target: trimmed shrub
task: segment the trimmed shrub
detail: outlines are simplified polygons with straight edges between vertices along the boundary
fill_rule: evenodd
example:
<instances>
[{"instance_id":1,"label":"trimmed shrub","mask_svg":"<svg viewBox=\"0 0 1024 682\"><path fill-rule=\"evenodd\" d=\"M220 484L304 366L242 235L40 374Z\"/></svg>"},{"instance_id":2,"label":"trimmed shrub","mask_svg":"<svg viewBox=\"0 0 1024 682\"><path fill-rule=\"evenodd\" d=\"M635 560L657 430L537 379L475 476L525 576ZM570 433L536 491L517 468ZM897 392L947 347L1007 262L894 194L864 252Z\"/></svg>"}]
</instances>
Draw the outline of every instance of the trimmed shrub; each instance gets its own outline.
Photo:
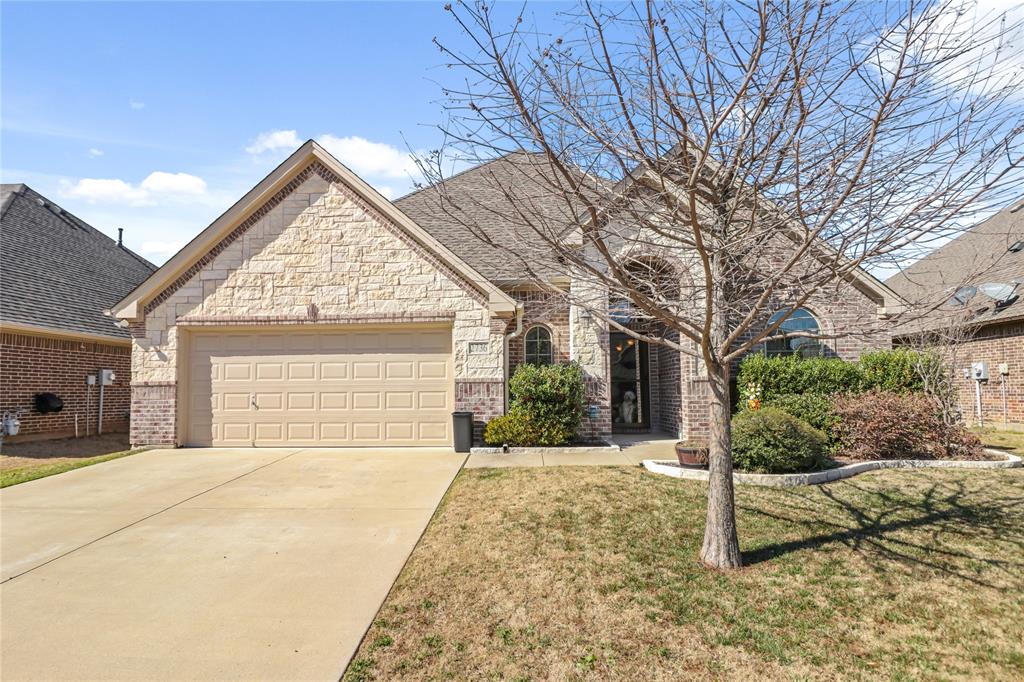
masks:
<instances>
[{"instance_id":1,"label":"trimmed shrub","mask_svg":"<svg viewBox=\"0 0 1024 682\"><path fill-rule=\"evenodd\" d=\"M835 358L810 358L802 359L795 356L778 356L770 357L760 354L750 354L741 361L737 377L738 390L743 394L750 385L760 387L760 399L767 403L782 395L813 393L823 395L854 393L863 389L863 375L858 365Z\"/></svg>"},{"instance_id":2,"label":"trimmed shrub","mask_svg":"<svg viewBox=\"0 0 1024 682\"><path fill-rule=\"evenodd\" d=\"M551 446L564 444L572 437L571 433L556 425L550 424L546 426L542 426L533 420L529 414L521 410L513 409L508 414L494 418L487 423L484 430L484 440L486 444L493 446Z\"/></svg>"},{"instance_id":3,"label":"trimmed shrub","mask_svg":"<svg viewBox=\"0 0 1024 682\"><path fill-rule=\"evenodd\" d=\"M510 381L510 390L512 397L509 413L488 423L484 433L485 442L491 445L552 446L565 444L576 435L583 416L585 397L585 388L582 369L575 363L552 365L526 364L519 366ZM493 422L499 422L492 428Z\"/></svg>"},{"instance_id":4,"label":"trimmed shrub","mask_svg":"<svg viewBox=\"0 0 1024 682\"><path fill-rule=\"evenodd\" d=\"M923 391L923 381L916 367L919 362L927 363L936 361L931 357L910 349L896 349L870 352L862 355L858 363L864 378L864 390L876 389L882 391L904 393Z\"/></svg>"},{"instance_id":5,"label":"trimmed shrub","mask_svg":"<svg viewBox=\"0 0 1024 682\"><path fill-rule=\"evenodd\" d=\"M822 468L826 461L825 454L827 442L825 434L799 419L777 408L768 407L756 410L745 410L732 418L732 456L737 469L758 473L783 473L804 472Z\"/></svg>"},{"instance_id":6,"label":"trimmed shrub","mask_svg":"<svg viewBox=\"0 0 1024 682\"><path fill-rule=\"evenodd\" d=\"M804 421L816 429L823 432L830 439L839 420L834 410L833 401L830 397L813 393L804 394L786 394L777 396L768 401L765 406L780 409L795 417Z\"/></svg>"},{"instance_id":7,"label":"trimmed shrub","mask_svg":"<svg viewBox=\"0 0 1024 682\"><path fill-rule=\"evenodd\" d=\"M921 393L899 393L887 391L871 391L855 396L844 396L837 398L835 408L839 420L835 429L839 456L855 460L906 459L978 459L983 457L979 438L959 424L951 425L944 423L934 401Z\"/></svg>"}]
</instances>

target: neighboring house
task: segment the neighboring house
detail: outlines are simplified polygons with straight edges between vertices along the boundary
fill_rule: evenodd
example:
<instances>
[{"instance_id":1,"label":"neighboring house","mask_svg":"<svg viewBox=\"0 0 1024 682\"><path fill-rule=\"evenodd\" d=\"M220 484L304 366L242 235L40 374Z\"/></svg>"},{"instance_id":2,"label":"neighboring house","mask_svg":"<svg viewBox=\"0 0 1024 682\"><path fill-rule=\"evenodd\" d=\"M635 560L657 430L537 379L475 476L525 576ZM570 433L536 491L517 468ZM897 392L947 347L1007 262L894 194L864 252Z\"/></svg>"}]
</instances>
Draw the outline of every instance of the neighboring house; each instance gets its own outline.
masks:
<instances>
[{"instance_id":1,"label":"neighboring house","mask_svg":"<svg viewBox=\"0 0 1024 682\"><path fill-rule=\"evenodd\" d=\"M103 312L151 274L156 267L23 184L3 184L0 214L0 412L21 412L19 439L95 434L101 425L104 431L127 431L129 415L131 342L127 329L120 328ZM104 369L114 370L114 383L103 387L103 410L100 424L99 385L89 386L86 379ZM36 408L36 395L52 393L64 403L61 411L42 412Z\"/></svg>"},{"instance_id":2,"label":"neighboring house","mask_svg":"<svg viewBox=\"0 0 1024 682\"><path fill-rule=\"evenodd\" d=\"M1024 426L1024 203L1023 199L1015 202L890 278L886 283L911 304L920 306L923 314L895 331L895 343L909 343L922 332L939 332L949 335L951 328L959 339L956 360L959 366L960 409L969 421L978 421L978 396L985 424ZM965 375L974 363L985 363L989 379L980 383Z\"/></svg>"},{"instance_id":3,"label":"neighboring house","mask_svg":"<svg viewBox=\"0 0 1024 682\"><path fill-rule=\"evenodd\" d=\"M691 358L614 334L597 319L533 285L503 249L486 244L466 225L484 222L528 250L537 247L512 224L489 224L498 219L485 209L463 221L435 208L436 192L420 191L391 203L310 140L114 308L113 315L129 322L133 340L133 443L201 445L451 445L451 411L472 410L477 427L506 410L506 379L517 363L576 360L587 374L590 404L583 435L607 439L616 431L657 430L692 436L706 428L705 383ZM829 334L866 315L877 320L891 293L866 275L842 297L823 294L814 299L799 324L818 324ZM514 154L465 172L445 182L448 195L502 200L499 190L485 180L517 162ZM833 354L853 358L866 348L889 347L889 334L875 331L832 343ZM630 390L641 406L625 421L621 402ZM563 273L551 272L549 281L564 288L573 285Z\"/></svg>"}]
</instances>

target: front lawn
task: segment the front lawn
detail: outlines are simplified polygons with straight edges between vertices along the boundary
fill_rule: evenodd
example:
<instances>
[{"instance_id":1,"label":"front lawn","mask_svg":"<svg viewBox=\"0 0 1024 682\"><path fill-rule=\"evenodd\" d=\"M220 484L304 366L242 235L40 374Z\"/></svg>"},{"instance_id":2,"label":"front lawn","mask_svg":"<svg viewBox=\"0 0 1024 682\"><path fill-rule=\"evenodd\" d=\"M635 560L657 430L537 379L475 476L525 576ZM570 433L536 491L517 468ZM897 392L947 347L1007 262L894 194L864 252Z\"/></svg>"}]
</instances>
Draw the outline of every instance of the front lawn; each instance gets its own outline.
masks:
<instances>
[{"instance_id":1,"label":"front lawn","mask_svg":"<svg viewBox=\"0 0 1024 682\"><path fill-rule=\"evenodd\" d=\"M1003 449L1018 455L1024 455L1024 432L987 428L985 429L975 429L985 446Z\"/></svg>"},{"instance_id":2,"label":"front lawn","mask_svg":"<svg viewBox=\"0 0 1024 682\"><path fill-rule=\"evenodd\" d=\"M628 468L467 469L460 474L371 627L346 674L346 679L646 679L1021 679L1024 668L1024 470L984 471L927 470L874 472L829 485L785 490L738 486L740 540L747 566L736 573L703 570L696 558L703 531L705 486Z\"/></svg>"},{"instance_id":3,"label":"front lawn","mask_svg":"<svg viewBox=\"0 0 1024 682\"><path fill-rule=\"evenodd\" d=\"M11 443L5 443L0 458L0 488L14 485L134 454L141 450L130 448L127 434L109 434L76 439L65 439Z\"/></svg>"}]
</instances>

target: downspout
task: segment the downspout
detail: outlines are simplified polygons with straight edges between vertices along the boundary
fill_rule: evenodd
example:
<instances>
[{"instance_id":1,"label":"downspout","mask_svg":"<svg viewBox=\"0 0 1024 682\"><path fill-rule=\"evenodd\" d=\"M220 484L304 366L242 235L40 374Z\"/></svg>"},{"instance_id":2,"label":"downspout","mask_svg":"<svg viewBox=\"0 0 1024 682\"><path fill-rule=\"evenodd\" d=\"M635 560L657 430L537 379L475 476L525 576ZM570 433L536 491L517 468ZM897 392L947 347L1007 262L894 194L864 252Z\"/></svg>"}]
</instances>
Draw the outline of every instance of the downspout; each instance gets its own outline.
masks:
<instances>
[{"instance_id":1,"label":"downspout","mask_svg":"<svg viewBox=\"0 0 1024 682\"><path fill-rule=\"evenodd\" d=\"M504 366L503 370L504 380L504 412L507 413L509 409L510 396L509 385L509 373L510 369L509 354L509 344L510 340L520 335L523 331L523 324L524 308L522 303L516 303L516 329L503 337L503 352Z\"/></svg>"}]
</instances>

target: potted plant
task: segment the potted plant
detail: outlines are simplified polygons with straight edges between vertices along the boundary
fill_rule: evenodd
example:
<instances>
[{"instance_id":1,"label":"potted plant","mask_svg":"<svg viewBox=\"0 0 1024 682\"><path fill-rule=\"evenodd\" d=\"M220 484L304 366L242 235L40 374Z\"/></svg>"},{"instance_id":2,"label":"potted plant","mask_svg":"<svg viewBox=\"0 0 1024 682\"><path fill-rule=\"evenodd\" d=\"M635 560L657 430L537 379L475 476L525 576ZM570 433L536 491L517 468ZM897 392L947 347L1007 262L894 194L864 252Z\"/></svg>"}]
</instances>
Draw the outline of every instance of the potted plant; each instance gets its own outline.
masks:
<instances>
[{"instance_id":1,"label":"potted plant","mask_svg":"<svg viewBox=\"0 0 1024 682\"><path fill-rule=\"evenodd\" d=\"M677 455L678 461L681 466L707 466L708 462L708 444L706 440L690 439L678 442L675 446L675 450Z\"/></svg>"}]
</instances>

